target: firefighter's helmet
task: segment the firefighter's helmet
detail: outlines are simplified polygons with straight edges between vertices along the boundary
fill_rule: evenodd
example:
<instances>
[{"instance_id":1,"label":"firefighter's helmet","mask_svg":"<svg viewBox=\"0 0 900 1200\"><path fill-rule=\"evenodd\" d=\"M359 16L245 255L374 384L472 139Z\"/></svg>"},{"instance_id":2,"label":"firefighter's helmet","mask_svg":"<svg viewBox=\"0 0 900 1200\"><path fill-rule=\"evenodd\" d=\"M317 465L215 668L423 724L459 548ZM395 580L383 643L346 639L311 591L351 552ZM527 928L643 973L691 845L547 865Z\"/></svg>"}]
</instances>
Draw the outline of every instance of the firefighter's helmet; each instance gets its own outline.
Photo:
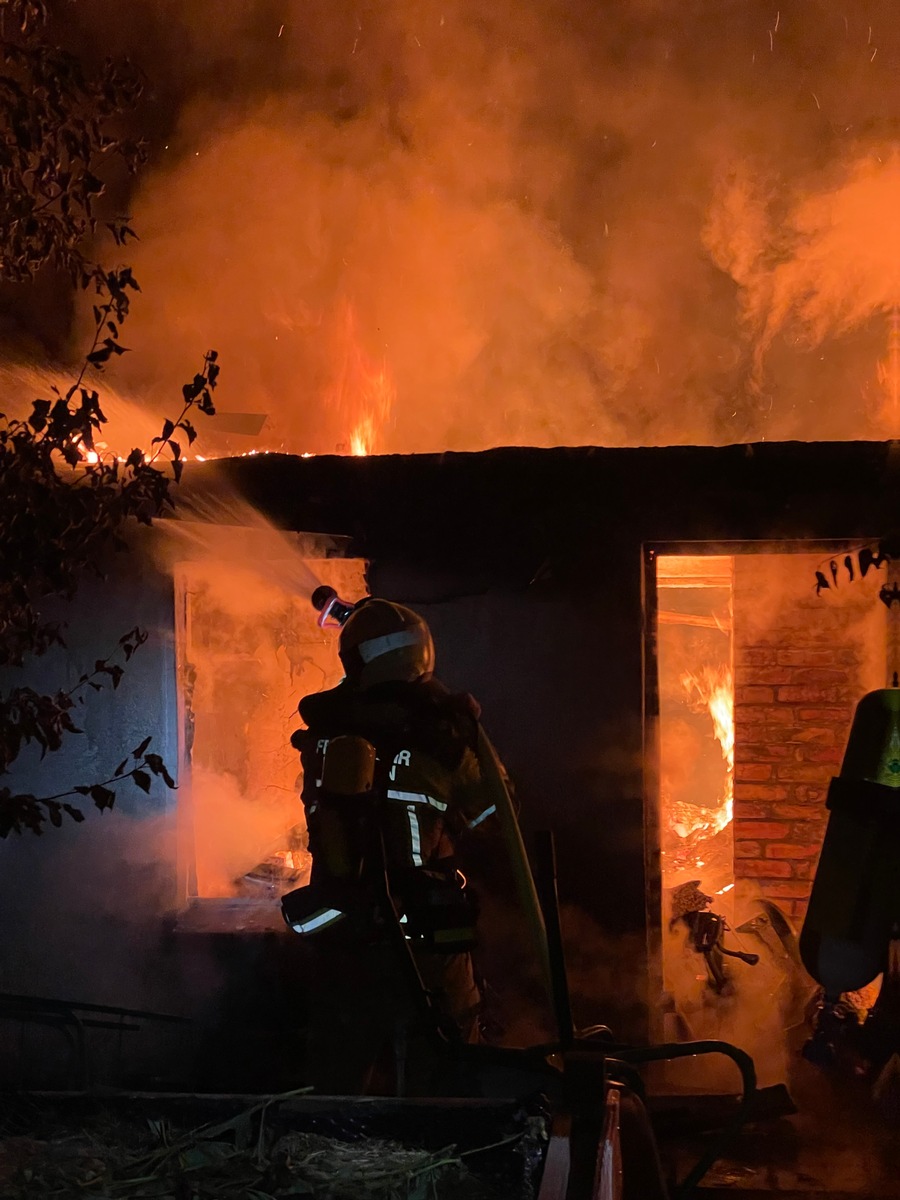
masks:
<instances>
[{"instance_id":1,"label":"firefighter's helmet","mask_svg":"<svg viewBox=\"0 0 900 1200\"><path fill-rule=\"evenodd\" d=\"M359 606L347 619L341 630L339 649L340 658L349 679L364 688L386 681L411 681L430 676L434 668L434 648L430 630L422 617L407 607L381 599L372 599Z\"/></svg>"}]
</instances>

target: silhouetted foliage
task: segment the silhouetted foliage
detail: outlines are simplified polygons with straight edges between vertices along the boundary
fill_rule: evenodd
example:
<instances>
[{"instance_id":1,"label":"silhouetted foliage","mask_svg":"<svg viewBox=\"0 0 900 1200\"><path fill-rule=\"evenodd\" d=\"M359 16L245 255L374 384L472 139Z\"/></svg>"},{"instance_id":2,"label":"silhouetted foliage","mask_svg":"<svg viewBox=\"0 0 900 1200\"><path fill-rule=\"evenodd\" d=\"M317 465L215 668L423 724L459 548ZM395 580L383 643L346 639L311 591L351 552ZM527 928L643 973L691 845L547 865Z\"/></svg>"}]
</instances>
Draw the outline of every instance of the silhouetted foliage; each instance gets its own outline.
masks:
<instances>
[{"instance_id":1,"label":"silhouetted foliage","mask_svg":"<svg viewBox=\"0 0 900 1200\"><path fill-rule=\"evenodd\" d=\"M109 131L141 95L141 79L127 62L107 62L96 76L88 72L77 58L43 39L48 12L43 0L0 0L0 283L25 286L46 268L64 272L74 287L93 294L94 337L72 386L34 401L28 417L0 417L0 667L19 667L64 641L64 625L44 615L48 601L71 600L86 573L101 574L110 550L126 548L125 530L133 522L148 524L172 506L170 487L182 474L182 435L190 445L197 435L188 415L195 409L211 416L219 366L214 350L205 355L202 370L184 385L179 419L167 420L151 448L135 448L123 459L95 450L96 435L105 421L98 392L85 379L127 350L118 339L138 285L127 265L108 270L90 256L98 230L96 210L105 192L103 165L117 160L133 173L143 160L142 147ZM80 733L75 715L89 693L107 684L117 688L126 663L147 636L135 628L73 688L43 695L24 685L0 693L0 776L8 772L26 745L38 745L42 756L59 750L66 734ZM102 782L74 786L65 793L43 797L0 786L0 836L60 824L65 814L80 822L79 799L90 799L101 811L114 805L116 785L128 779L146 793L154 776L175 786L160 757L148 751L149 737ZM102 222L118 247L135 235L125 218Z\"/></svg>"}]
</instances>

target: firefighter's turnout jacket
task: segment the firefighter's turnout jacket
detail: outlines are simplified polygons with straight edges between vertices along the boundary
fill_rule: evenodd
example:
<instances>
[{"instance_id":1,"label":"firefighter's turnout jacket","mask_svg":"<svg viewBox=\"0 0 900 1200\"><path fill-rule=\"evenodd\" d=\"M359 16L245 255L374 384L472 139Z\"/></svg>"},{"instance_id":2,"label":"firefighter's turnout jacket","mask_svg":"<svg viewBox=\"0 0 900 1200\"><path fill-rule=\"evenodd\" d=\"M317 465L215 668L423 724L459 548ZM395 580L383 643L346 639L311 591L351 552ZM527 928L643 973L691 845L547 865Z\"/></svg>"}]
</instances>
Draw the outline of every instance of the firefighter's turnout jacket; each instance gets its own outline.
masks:
<instances>
[{"instance_id":1,"label":"firefighter's turnout jacket","mask_svg":"<svg viewBox=\"0 0 900 1200\"><path fill-rule=\"evenodd\" d=\"M454 851L457 839L465 830L477 829L496 813L496 800L480 769L477 753L479 708L472 697L453 695L434 678L411 681L387 681L360 691L346 680L330 691L309 695L299 705L300 716L308 727L293 734L292 743L300 751L304 777L302 798L306 811L314 884L321 876L327 856L318 816L324 759L331 739L343 735L360 736L377 749L376 783L383 799L382 824L386 863L392 881L398 884L413 871L455 873Z\"/></svg>"}]
</instances>

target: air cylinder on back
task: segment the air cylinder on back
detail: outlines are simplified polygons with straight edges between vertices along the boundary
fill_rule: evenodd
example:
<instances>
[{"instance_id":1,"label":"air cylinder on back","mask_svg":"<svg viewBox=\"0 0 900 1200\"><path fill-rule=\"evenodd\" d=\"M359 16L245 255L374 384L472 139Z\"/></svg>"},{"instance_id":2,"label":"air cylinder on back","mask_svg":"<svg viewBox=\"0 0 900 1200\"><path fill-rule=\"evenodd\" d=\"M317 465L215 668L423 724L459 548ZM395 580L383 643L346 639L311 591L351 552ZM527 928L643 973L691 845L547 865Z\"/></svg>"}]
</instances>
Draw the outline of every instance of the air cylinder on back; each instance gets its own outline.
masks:
<instances>
[{"instance_id":1,"label":"air cylinder on back","mask_svg":"<svg viewBox=\"0 0 900 1200\"><path fill-rule=\"evenodd\" d=\"M840 773L831 783L826 804L830 814L799 945L801 957L808 972L823 986L828 998L863 987L885 969L893 929L900 924L900 688L871 691L858 703Z\"/></svg>"}]
</instances>

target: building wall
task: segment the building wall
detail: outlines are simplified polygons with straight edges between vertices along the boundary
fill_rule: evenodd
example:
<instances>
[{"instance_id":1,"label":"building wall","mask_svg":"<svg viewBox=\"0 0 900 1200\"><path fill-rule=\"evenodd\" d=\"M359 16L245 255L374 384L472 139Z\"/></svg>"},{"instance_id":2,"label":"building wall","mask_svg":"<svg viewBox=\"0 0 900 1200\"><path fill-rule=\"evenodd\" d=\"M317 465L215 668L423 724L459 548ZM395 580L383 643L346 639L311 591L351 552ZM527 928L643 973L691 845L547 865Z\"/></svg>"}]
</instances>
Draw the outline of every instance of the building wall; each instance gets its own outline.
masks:
<instances>
[{"instance_id":1,"label":"building wall","mask_svg":"<svg viewBox=\"0 0 900 1200\"><path fill-rule=\"evenodd\" d=\"M119 785L113 810L101 812L84 800L85 821L0 841L0 909L4 917L0 946L0 992L163 1013L190 1018L189 1026L136 1020L139 1031L86 1030L93 1083L169 1087L197 1086L221 1090L295 1086L302 1061L305 967L296 937L265 931L245 938L219 930L204 934L177 928L177 807L180 795L154 778L149 795L130 784ZM65 609L67 646L31 663L23 677L38 690L70 688L136 624L150 635L129 663L118 689L89 692L75 719L84 732L67 736L62 750L41 760L37 754L23 755L9 784L42 797L111 777L118 763L149 736L179 784L172 579L155 569L144 537L131 555L116 558L107 581L85 581L74 604ZM60 1029L0 1020L0 1072L12 1085L79 1088L85 1083ZM3 687L19 682L9 675Z\"/></svg>"},{"instance_id":2,"label":"building wall","mask_svg":"<svg viewBox=\"0 0 900 1200\"><path fill-rule=\"evenodd\" d=\"M805 913L827 820L825 801L830 779L838 773L856 702L867 691L884 685L885 612L868 581L816 595L814 580L821 555L736 555L734 607L735 619L735 877L776 903L800 924Z\"/></svg>"},{"instance_id":3,"label":"building wall","mask_svg":"<svg viewBox=\"0 0 900 1200\"><path fill-rule=\"evenodd\" d=\"M641 557L639 547L621 565L616 588L598 589L586 584L581 591L550 583L516 592L499 589L468 596L455 595L448 585L440 595L426 577L393 571L389 563L372 564L371 590L414 605L429 621L436 643L437 674L450 689L471 692L482 706L482 721L512 779L526 846L536 830L552 830L556 840L560 904L576 1021L583 1024L610 1023L624 1036L640 1037L646 1028L647 990L642 774ZM482 929L484 969L492 986L507 994L504 1019L513 1020L522 1003L521 981L533 977L538 956L523 931L511 879L491 853L477 864L478 881L486 900ZM545 1021L542 1031L525 1021L522 1036L546 1032L547 1006L537 986L530 987L530 1022Z\"/></svg>"},{"instance_id":4,"label":"building wall","mask_svg":"<svg viewBox=\"0 0 900 1200\"><path fill-rule=\"evenodd\" d=\"M647 993L645 833L644 775L652 802L652 761L644 755L642 554L646 543L806 537L864 539L890 528L896 506L882 484L886 448L857 446L682 448L653 451L523 451L365 460L242 460L192 474L214 496L224 479L289 528L354 536L354 552L371 561L370 590L418 607L434 626L439 673L451 688L473 692L483 706L485 725L514 779L526 838L539 827L555 831L571 983L580 1022L609 1021L622 1036L640 1037L657 996ZM7 929L0 955L0 990L79 996L93 1001L190 1011L205 1029L221 1028L222 1065L241 1049L232 1029L268 1019L277 993L285 1027L302 1023L302 966L292 959L297 943L283 933L241 937L173 933L166 915L175 855L167 838L174 797L156 784L151 795L123 794L112 814L91 813L85 824L0 844L0 897ZM738 648L738 738L759 749L739 761L736 807L743 862L765 864L754 877L793 892L773 897L802 904L822 816L823 791L836 768L853 705L868 671L850 643L834 644L842 622L826 627L810 606L784 617L788 646L757 628ZM140 560L108 585L90 585L78 599L67 654L42 663L32 685L70 684L136 622L152 630L118 691L92 699L83 737L73 738L65 755L34 769L43 794L103 773L148 734L169 763L177 754L171 584ZM503 870L496 871L493 945L504 947ZM748 577L749 610L759 607L759 587ZM775 847L806 848L798 859ZM223 1071L222 1089L239 1085ZM508 960L498 953L500 983Z\"/></svg>"}]
</instances>

